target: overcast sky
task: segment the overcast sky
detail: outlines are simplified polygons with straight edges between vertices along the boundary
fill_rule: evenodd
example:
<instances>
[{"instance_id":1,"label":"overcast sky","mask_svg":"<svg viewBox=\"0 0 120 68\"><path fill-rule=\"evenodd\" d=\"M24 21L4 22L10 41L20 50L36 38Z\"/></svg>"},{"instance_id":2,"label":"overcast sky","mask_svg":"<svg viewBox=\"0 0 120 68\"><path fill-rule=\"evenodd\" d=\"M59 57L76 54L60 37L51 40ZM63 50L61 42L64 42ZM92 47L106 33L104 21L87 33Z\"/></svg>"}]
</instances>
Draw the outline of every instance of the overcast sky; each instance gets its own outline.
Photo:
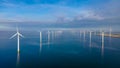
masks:
<instances>
[{"instance_id":1,"label":"overcast sky","mask_svg":"<svg viewBox=\"0 0 120 68\"><path fill-rule=\"evenodd\" d=\"M18 25L21 27L26 28L40 28L45 27L49 28L52 27L56 28L58 27L63 28L61 27L68 28L82 28L86 27L88 28L95 27L93 28L100 27L108 27L110 26L114 28L118 29L120 25L120 0L0 0L0 29L3 29L13 27L17 24Z\"/></svg>"}]
</instances>

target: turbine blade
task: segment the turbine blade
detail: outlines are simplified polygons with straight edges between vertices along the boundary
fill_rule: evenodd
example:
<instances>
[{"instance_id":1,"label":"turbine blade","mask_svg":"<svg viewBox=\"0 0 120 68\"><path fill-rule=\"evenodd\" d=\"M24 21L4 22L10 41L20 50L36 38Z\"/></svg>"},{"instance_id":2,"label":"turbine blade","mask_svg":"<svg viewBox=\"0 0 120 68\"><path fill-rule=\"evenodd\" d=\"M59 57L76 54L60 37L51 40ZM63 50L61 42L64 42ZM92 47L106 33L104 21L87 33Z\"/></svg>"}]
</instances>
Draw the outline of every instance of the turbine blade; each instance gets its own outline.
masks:
<instances>
[{"instance_id":1,"label":"turbine blade","mask_svg":"<svg viewBox=\"0 0 120 68\"><path fill-rule=\"evenodd\" d=\"M8 38L11 39L17 35L17 33L15 33L12 37Z\"/></svg>"},{"instance_id":2,"label":"turbine blade","mask_svg":"<svg viewBox=\"0 0 120 68\"><path fill-rule=\"evenodd\" d=\"M24 36L23 35L19 33L20 36L24 38Z\"/></svg>"}]
</instances>

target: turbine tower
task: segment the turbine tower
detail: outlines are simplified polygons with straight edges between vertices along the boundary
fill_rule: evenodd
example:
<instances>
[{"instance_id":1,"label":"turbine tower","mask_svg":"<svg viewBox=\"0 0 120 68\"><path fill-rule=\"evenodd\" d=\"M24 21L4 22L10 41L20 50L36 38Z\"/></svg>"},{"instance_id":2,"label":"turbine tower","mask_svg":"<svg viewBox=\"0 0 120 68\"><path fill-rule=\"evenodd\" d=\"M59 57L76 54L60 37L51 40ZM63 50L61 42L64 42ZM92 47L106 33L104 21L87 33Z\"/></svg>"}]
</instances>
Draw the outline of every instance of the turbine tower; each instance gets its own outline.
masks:
<instances>
[{"instance_id":1,"label":"turbine tower","mask_svg":"<svg viewBox=\"0 0 120 68\"><path fill-rule=\"evenodd\" d=\"M42 32L40 30L40 53L42 49Z\"/></svg>"},{"instance_id":2,"label":"turbine tower","mask_svg":"<svg viewBox=\"0 0 120 68\"><path fill-rule=\"evenodd\" d=\"M48 31L48 46L50 42L50 31Z\"/></svg>"},{"instance_id":3,"label":"turbine tower","mask_svg":"<svg viewBox=\"0 0 120 68\"><path fill-rule=\"evenodd\" d=\"M20 35L18 28L16 30L18 31L11 37L9 38L11 39L15 37L16 35L17 37L17 50L19 54L20 50L20 37L24 37L21 33Z\"/></svg>"},{"instance_id":4,"label":"turbine tower","mask_svg":"<svg viewBox=\"0 0 120 68\"><path fill-rule=\"evenodd\" d=\"M109 31L110 29L109 35L111 38L112 34L112 28L110 26L110 28Z\"/></svg>"},{"instance_id":5,"label":"turbine tower","mask_svg":"<svg viewBox=\"0 0 120 68\"><path fill-rule=\"evenodd\" d=\"M104 32L102 32L102 57L104 54Z\"/></svg>"},{"instance_id":6,"label":"turbine tower","mask_svg":"<svg viewBox=\"0 0 120 68\"><path fill-rule=\"evenodd\" d=\"M91 41L92 35L92 31L90 31L90 36L89 34L90 38L90 43L89 41L90 44L90 48L91 46Z\"/></svg>"},{"instance_id":7,"label":"turbine tower","mask_svg":"<svg viewBox=\"0 0 120 68\"><path fill-rule=\"evenodd\" d=\"M86 32L84 30L84 43L85 41Z\"/></svg>"}]
</instances>

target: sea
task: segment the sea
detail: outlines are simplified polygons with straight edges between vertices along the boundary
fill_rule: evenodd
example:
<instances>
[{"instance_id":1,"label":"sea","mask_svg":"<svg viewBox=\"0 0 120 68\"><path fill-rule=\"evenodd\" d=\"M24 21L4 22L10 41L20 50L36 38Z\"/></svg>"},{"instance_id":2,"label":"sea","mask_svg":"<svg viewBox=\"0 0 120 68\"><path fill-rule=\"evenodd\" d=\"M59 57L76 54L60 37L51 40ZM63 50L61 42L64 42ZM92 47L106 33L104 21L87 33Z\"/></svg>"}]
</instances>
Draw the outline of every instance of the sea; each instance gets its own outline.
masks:
<instances>
[{"instance_id":1,"label":"sea","mask_svg":"<svg viewBox=\"0 0 120 68\"><path fill-rule=\"evenodd\" d=\"M90 31L82 32L78 30L49 30L51 31L46 30L42 30L42 31L19 31L24 37L20 37L20 52L17 52L17 36L11 39L9 38L17 32L15 31L0 31L0 68L120 68L120 38L108 37L103 37L99 35L98 35L94 32L91 33L91 36L89 32ZM40 32L41 32L41 36L40 33Z\"/></svg>"}]
</instances>

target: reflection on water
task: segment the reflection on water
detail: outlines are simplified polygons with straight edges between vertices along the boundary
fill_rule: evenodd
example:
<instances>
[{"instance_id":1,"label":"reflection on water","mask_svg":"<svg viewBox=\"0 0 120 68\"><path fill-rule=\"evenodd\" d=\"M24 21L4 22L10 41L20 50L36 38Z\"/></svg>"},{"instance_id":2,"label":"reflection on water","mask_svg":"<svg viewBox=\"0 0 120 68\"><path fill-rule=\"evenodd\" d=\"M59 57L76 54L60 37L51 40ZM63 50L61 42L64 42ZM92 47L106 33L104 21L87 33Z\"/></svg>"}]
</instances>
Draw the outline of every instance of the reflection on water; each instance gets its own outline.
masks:
<instances>
[{"instance_id":1,"label":"reflection on water","mask_svg":"<svg viewBox=\"0 0 120 68\"><path fill-rule=\"evenodd\" d=\"M13 56L9 56L8 55L7 60L10 60L11 64L16 64L13 66L17 65L17 67L30 68L55 68L61 66L60 68L77 68L75 67L82 68L96 68L100 66L101 66L101 61L101 57L104 58L102 62L103 62L107 63L102 65L111 65L115 63L117 63L118 64L120 60L119 56L120 56L119 52L120 52L119 48L119 43L120 39L118 38L112 38L111 36L112 41L112 45L110 46L108 46L109 41L109 37L105 37L105 34L108 32L100 32L101 35L94 35L94 33L93 31L89 31L89 33L88 33L84 31L80 31L80 29L77 33L77 31L74 31L74 34L69 31L64 32L58 31L44 31L37 33L35 38L27 38L21 39L21 53L17 53L17 60L16 58L16 54L13 53L16 52L16 44L10 42L15 42L15 40L14 39L9 41L8 43L11 43L11 47L9 47L6 45L10 45L8 44L3 44L5 45L9 48L2 49L5 50L4 52L8 49L8 52L10 51L10 54ZM0 58L1 61L6 60L6 58ZM53 42L55 43L49 44L49 48L48 48L47 44ZM31 44L25 43L27 42L31 42ZM3 53L0 57L4 55L5 54ZM40 49L40 54L38 54L38 53ZM34 42L37 44L32 44ZM6 68L4 67L0 67L1 68ZM11 67L10 68L14 68L15 67ZM110 63L108 62L109 60L110 62ZM9 65L10 64L5 64L8 65ZM84 67L87 66L89 67ZM90 52L89 50L90 48ZM41 52L42 50L42 54ZM15 54L15 58L14 56ZM10 67L8 66L8 68ZM99 67L101 68L103 67ZM86 44L83 44L84 43ZM115 46L112 46L113 45ZM14 54L11 54L12 53ZM11 58L12 57L14 58Z\"/></svg>"},{"instance_id":2,"label":"reflection on water","mask_svg":"<svg viewBox=\"0 0 120 68\"><path fill-rule=\"evenodd\" d=\"M104 32L102 32L102 56L104 56Z\"/></svg>"},{"instance_id":3,"label":"reflection on water","mask_svg":"<svg viewBox=\"0 0 120 68\"><path fill-rule=\"evenodd\" d=\"M16 64L17 68L20 66L20 53L18 51L17 56L17 60Z\"/></svg>"}]
</instances>

